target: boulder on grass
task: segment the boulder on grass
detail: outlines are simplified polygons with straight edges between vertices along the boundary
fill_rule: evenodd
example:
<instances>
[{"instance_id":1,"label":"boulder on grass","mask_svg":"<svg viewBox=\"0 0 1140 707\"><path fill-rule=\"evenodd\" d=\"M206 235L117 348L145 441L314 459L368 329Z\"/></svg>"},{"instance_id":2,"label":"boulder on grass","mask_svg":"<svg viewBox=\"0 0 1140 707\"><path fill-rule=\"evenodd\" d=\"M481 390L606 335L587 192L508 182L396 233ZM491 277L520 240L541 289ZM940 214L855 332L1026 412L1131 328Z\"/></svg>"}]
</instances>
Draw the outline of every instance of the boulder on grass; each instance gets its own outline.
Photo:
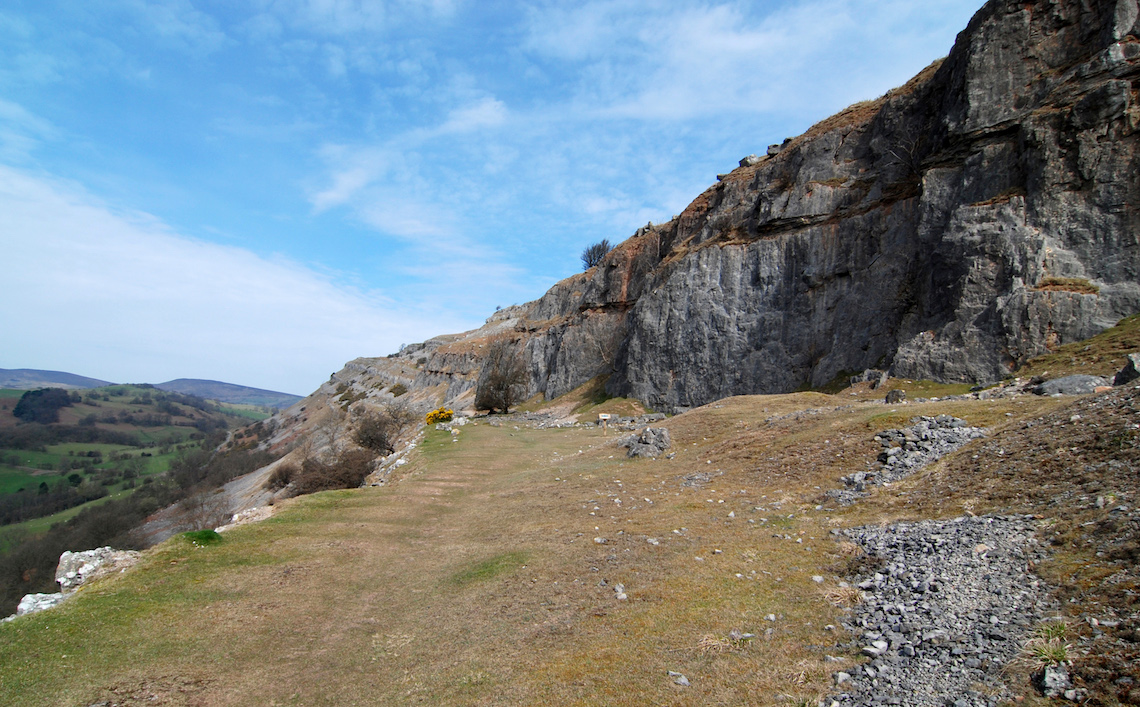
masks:
<instances>
[{"instance_id":1,"label":"boulder on grass","mask_svg":"<svg viewBox=\"0 0 1140 707\"><path fill-rule=\"evenodd\" d=\"M1078 395L1096 392L1096 388L1108 385L1108 381L1103 377L1082 374L1067 376L1047 381L1034 388L1033 392L1039 395Z\"/></svg>"},{"instance_id":2,"label":"boulder on grass","mask_svg":"<svg viewBox=\"0 0 1140 707\"><path fill-rule=\"evenodd\" d=\"M1140 353L1128 354L1124 367L1115 375L1113 382L1114 387L1124 385L1140 378Z\"/></svg>"},{"instance_id":3,"label":"boulder on grass","mask_svg":"<svg viewBox=\"0 0 1140 707\"><path fill-rule=\"evenodd\" d=\"M656 428L648 427L639 434L626 437L619 441L619 446L628 447L628 456L632 458L639 457L656 458L670 446L671 442L668 430L664 428Z\"/></svg>"}]
</instances>

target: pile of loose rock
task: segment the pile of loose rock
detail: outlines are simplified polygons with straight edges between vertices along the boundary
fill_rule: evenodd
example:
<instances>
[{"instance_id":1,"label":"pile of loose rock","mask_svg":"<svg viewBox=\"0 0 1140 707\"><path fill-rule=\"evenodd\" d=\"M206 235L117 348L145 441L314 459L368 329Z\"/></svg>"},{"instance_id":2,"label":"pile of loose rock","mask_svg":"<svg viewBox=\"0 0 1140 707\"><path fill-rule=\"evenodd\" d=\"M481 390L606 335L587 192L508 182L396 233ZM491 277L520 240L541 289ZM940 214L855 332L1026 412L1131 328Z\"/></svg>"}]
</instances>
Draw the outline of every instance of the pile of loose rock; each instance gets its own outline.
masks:
<instances>
[{"instance_id":1,"label":"pile of loose rock","mask_svg":"<svg viewBox=\"0 0 1140 707\"><path fill-rule=\"evenodd\" d=\"M668 429L648 427L638 434L630 435L617 440L616 444L620 447L628 448L628 457L633 458L639 457L650 458L657 458L670 447L671 441Z\"/></svg>"},{"instance_id":2,"label":"pile of loose rock","mask_svg":"<svg viewBox=\"0 0 1140 707\"><path fill-rule=\"evenodd\" d=\"M864 495L867 485L879 485L896 481L926 466L944 455L956 450L970 441L985 436L985 429L970 426L964 420L948 415L939 415L935 417L924 417L913 418L911 427L885 430L876 434L875 439L883 448L877 457L877 467L867 471L861 471L842 477L847 489L830 491L829 495L848 505Z\"/></svg>"},{"instance_id":3,"label":"pile of loose rock","mask_svg":"<svg viewBox=\"0 0 1140 707\"><path fill-rule=\"evenodd\" d=\"M996 516L863 527L843 532L882 565L876 571L855 580L864 597L844 626L858 636L851 648L859 650L872 661L834 675L840 693L834 696L831 705L881 705L977 707L994 705L1008 697L999 670L1016 655L1034 625L1051 609L1046 591L1032 575L1028 566L1045 555L1034 540L1031 516Z\"/></svg>"}]
</instances>

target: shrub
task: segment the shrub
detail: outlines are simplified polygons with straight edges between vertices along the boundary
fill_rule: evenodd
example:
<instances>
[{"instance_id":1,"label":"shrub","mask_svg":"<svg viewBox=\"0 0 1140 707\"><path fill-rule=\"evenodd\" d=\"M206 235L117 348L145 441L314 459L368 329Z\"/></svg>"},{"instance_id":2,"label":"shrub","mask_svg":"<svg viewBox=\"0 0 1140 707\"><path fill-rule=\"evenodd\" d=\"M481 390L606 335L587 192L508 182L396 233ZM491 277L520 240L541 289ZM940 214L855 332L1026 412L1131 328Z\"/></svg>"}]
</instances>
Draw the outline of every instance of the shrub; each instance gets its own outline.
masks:
<instances>
[{"instance_id":1,"label":"shrub","mask_svg":"<svg viewBox=\"0 0 1140 707\"><path fill-rule=\"evenodd\" d=\"M222 536L214 530L199 530L182 533L182 537L196 546L200 547L222 542Z\"/></svg>"},{"instance_id":2,"label":"shrub","mask_svg":"<svg viewBox=\"0 0 1140 707\"><path fill-rule=\"evenodd\" d=\"M13 410L13 416L25 422L35 422L45 424L57 423L59 419L59 409L72 405L72 400L67 391L57 388L49 388L47 389L29 390L23 394Z\"/></svg>"},{"instance_id":3,"label":"shrub","mask_svg":"<svg viewBox=\"0 0 1140 707\"><path fill-rule=\"evenodd\" d=\"M264 488L274 492L279 491L289 485L296 476L298 470L296 466L291 464L282 464L274 468L265 483Z\"/></svg>"},{"instance_id":4,"label":"shrub","mask_svg":"<svg viewBox=\"0 0 1140 707\"><path fill-rule=\"evenodd\" d=\"M454 414L452 409L442 407L428 413L426 417L426 422L430 425L440 423L450 422L453 418Z\"/></svg>"},{"instance_id":5,"label":"shrub","mask_svg":"<svg viewBox=\"0 0 1140 707\"><path fill-rule=\"evenodd\" d=\"M356 442L362 447L383 454L392 453L400 436L416 423L418 416L410 406L392 401L379 411L366 414L359 422L354 437Z\"/></svg>"},{"instance_id":6,"label":"shrub","mask_svg":"<svg viewBox=\"0 0 1140 707\"><path fill-rule=\"evenodd\" d=\"M585 271L600 264L605 256L613 248L607 239L602 240L586 247L581 254L581 258Z\"/></svg>"},{"instance_id":7,"label":"shrub","mask_svg":"<svg viewBox=\"0 0 1140 707\"><path fill-rule=\"evenodd\" d=\"M510 407L519 401L525 393L528 374L521 358L509 341L502 339L491 344L482 368L476 390L475 407L481 410L508 412Z\"/></svg>"},{"instance_id":8,"label":"shrub","mask_svg":"<svg viewBox=\"0 0 1140 707\"><path fill-rule=\"evenodd\" d=\"M399 397L407 393L407 388L403 383L398 383L389 388L389 392L395 397Z\"/></svg>"},{"instance_id":9,"label":"shrub","mask_svg":"<svg viewBox=\"0 0 1140 707\"><path fill-rule=\"evenodd\" d=\"M304 461L294 481L298 494L307 494L325 490L358 488L371 471L372 455L364 450L355 450L343 454L329 464L311 458Z\"/></svg>"}]
</instances>

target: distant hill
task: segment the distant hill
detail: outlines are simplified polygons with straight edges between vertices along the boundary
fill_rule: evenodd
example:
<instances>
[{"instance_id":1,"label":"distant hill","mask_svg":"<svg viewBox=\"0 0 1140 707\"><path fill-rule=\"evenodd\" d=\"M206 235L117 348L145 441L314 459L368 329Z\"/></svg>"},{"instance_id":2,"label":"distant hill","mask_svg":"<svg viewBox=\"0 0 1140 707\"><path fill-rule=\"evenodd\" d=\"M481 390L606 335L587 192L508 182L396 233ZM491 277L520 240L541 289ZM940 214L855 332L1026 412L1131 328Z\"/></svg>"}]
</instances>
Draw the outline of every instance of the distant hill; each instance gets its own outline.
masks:
<instances>
[{"instance_id":1,"label":"distant hill","mask_svg":"<svg viewBox=\"0 0 1140 707\"><path fill-rule=\"evenodd\" d=\"M154 385L158 389L192 395L225 403L258 405L285 409L300 400L302 396L209 380L193 379L177 379Z\"/></svg>"},{"instance_id":2,"label":"distant hill","mask_svg":"<svg viewBox=\"0 0 1140 707\"><path fill-rule=\"evenodd\" d=\"M112 385L114 383L65 372L30 369L0 369L0 388L28 390L32 389L52 387L70 389L87 389Z\"/></svg>"}]
</instances>

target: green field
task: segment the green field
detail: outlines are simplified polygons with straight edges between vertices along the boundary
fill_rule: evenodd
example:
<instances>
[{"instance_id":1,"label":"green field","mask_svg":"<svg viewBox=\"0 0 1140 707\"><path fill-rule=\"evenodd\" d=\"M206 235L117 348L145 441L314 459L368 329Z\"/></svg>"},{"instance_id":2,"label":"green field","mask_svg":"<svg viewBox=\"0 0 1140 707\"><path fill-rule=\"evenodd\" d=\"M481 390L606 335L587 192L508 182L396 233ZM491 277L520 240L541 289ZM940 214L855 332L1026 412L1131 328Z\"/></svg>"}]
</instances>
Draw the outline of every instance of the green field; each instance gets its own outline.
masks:
<instances>
[{"instance_id":1,"label":"green field","mask_svg":"<svg viewBox=\"0 0 1140 707\"><path fill-rule=\"evenodd\" d=\"M240 404L223 403L219 403L219 406L226 414L247 419L254 421L260 421L268 418L272 415L263 411L260 406Z\"/></svg>"},{"instance_id":2,"label":"green field","mask_svg":"<svg viewBox=\"0 0 1140 707\"><path fill-rule=\"evenodd\" d=\"M46 481L50 486L77 473L81 478L70 481L73 485L84 479L101 485L112 495L128 493L145 478L166 472L180 453L197 447L211 429L231 429L265 419L268 414L252 405L221 405L143 386L116 385L72 392L72 404L59 409L59 424L43 428L48 434L44 442L20 443L25 449L0 446L0 497L23 489L32 491ZM20 390L0 390L0 433L12 433L14 441L26 424L13 416L14 402L27 392ZM45 530L53 523L71 516L93 501L46 518L19 524L23 529L33 533ZM103 436L101 441L89 442L68 441L76 434ZM116 434L128 436L137 443L110 443Z\"/></svg>"}]
</instances>

